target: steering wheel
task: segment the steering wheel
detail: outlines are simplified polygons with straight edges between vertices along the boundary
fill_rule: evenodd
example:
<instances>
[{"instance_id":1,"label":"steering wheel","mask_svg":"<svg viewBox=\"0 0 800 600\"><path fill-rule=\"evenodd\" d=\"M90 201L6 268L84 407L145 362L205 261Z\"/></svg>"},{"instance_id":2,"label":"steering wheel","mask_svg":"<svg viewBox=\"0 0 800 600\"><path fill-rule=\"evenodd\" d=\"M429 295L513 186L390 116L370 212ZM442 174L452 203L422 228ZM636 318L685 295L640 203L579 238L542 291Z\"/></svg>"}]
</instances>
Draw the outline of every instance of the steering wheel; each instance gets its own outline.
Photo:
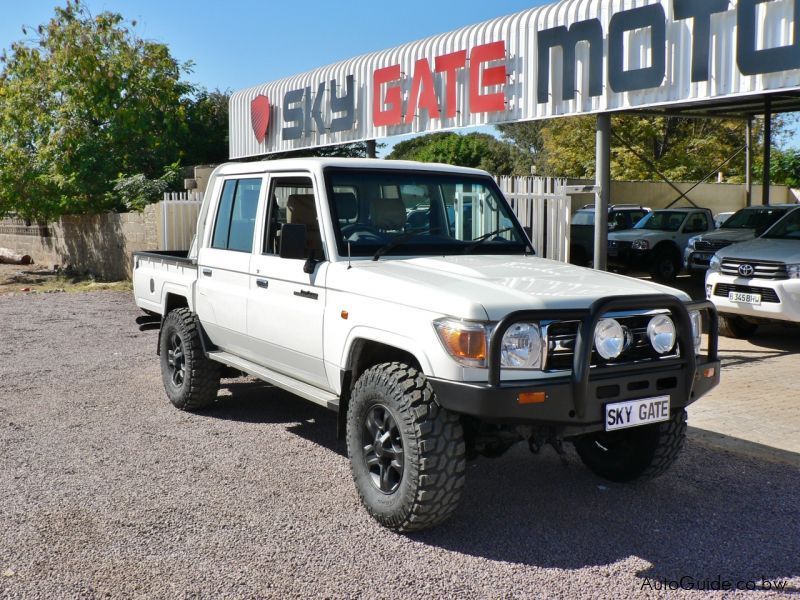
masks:
<instances>
[{"instance_id":1,"label":"steering wheel","mask_svg":"<svg viewBox=\"0 0 800 600\"><path fill-rule=\"evenodd\" d=\"M342 227L341 231L345 240L356 241L363 239L371 239L378 240L382 239L380 232L372 226L360 223L355 223ZM357 235L355 240L350 239Z\"/></svg>"}]
</instances>

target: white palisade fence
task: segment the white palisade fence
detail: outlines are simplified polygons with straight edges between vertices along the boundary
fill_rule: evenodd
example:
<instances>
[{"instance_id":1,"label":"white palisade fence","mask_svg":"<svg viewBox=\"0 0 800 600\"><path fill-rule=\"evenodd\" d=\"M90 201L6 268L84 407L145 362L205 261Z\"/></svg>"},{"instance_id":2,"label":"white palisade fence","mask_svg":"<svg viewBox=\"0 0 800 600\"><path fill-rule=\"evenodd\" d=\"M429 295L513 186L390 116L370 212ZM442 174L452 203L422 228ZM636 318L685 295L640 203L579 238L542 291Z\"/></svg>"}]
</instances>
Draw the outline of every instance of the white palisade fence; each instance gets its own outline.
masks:
<instances>
[{"instance_id":1,"label":"white palisade fence","mask_svg":"<svg viewBox=\"0 0 800 600\"><path fill-rule=\"evenodd\" d=\"M175 251L189 250L196 228L197 220L203 197L202 193L190 191L188 192L168 192L164 194L164 198L160 205L163 242L163 249Z\"/></svg>"},{"instance_id":2,"label":"white palisade fence","mask_svg":"<svg viewBox=\"0 0 800 600\"><path fill-rule=\"evenodd\" d=\"M502 176L497 178L497 182L522 225L530 231L533 244L538 256L565 262L569 261L571 200L566 193L566 180L562 179L535 177L516 177Z\"/></svg>"}]
</instances>

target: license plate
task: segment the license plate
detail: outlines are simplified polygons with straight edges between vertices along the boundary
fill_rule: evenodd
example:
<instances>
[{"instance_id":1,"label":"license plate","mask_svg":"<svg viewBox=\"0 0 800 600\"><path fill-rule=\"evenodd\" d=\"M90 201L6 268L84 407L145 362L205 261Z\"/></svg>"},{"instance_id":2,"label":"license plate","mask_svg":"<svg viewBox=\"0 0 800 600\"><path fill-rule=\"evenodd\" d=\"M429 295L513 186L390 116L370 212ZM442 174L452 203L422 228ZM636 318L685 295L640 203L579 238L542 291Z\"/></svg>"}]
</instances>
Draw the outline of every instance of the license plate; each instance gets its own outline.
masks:
<instances>
[{"instance_id":1,"label":"license plate","mask_svg":"<svg viewBox=\"0 0 800 600\"><path fill-rule=\"evenodd\" d=\"M750 304L756 305L760 305L762 299L760 294L756 294L736 292L729 292L729 301L734 302Z\"/></svg>"},{"instance_id":2,"label":"license plate","mask_svg":"<svg viewBox=\"0 0 800 600\"><path fill-rule=\"evenodd\" d=\"M670 418L670 398L669 395L610 404L605 405L605 430L610 431L666 421Z\"/></svg>"}]
</instances>

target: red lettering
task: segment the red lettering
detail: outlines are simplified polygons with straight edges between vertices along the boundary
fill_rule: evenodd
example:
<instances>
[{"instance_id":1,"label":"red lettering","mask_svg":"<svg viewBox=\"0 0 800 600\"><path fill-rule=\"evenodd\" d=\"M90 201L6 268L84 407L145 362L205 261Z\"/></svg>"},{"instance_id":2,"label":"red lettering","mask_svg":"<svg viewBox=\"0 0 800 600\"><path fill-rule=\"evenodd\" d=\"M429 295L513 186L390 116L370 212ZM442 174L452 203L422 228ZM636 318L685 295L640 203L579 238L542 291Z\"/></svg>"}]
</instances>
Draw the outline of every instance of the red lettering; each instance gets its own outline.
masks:
<instances>
[{"instance_id":1,"label":"red lettering","mask_svg":"<svg viewBox=\"0 0 800 600\"><path fill-rule=\"evenodd\" d=\"M402 119L402 98L400 81L401 73L400 64L376 70L373 75L373 123L375 127L399 125ZM384 94L382 88L383 84L388 84Z\"/></svg>"},{"instance_id":2,"label":"red lettering","mask_svg":"<svg viewBox=\"0 0 800 600\"><path fill-rule=\"evenodd\" d=\"M496 86L504 86L506 79L506 64L481 69L483 64L505 58L505 41L500 41L473 48L470 55L470 113L493 112L505 111L505 90L485 94L481 93L484 88Z\"/></svg>"},{"instance_id":3,"label":"red lettering","mask_svg":"<svg viewBox=\"0 0 800 600\"><path fill-rule=\"evenodd\" d=\"M418 108L420 112L424 109L428 111L429 118L439 118L440 114L437 97L435 91L433 77L428 59L424 58L416 61L412 83L410 99L405 118L405 123L410 124L413 120Z\"/></svg>"},{"instance_id":4,"label":"red lettering","mask_svg":"<svg viewBox=\"0 0 800 600\"><path fill-rule=\"evenodd\" d=\"M463 68L466 63L467 52L464 50L437 57L435 60L435 67L436 73L445 73L445 84L446 106L445 113L447 118L452 118L456 116L457 110L457 96L456 92L457 74L457 70Z\"/></svg>"}]
</instances>

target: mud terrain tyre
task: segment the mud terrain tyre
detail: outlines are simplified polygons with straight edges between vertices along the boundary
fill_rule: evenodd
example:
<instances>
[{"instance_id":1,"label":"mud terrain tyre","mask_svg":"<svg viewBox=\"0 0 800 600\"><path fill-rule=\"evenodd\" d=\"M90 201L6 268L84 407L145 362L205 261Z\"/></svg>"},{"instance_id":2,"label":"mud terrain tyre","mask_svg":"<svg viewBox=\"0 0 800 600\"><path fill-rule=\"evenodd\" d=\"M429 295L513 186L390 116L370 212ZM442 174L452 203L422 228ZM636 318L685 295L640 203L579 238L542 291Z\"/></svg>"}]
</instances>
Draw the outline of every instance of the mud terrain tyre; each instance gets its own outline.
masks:
<instances>
[{"instance_id":1,"label":"mud terrain tyre","mask_svg":"<svg viewBox=\"0 0 800 600\"><path fill-rule=\"evenodd\" d=\"M410 532L434 527L449 518L457 507L463 489L465 473L465 446L459 417L438 405L432 389L421 372L405 364L396 362L377 365L365 371L355 384L348 407L346 440L352 473L359 496L370 515L382 525L395 531Z\"/></svg>"},{"instance_id":2,"label":"mud terrain tyre","mask_svg":"<svg viewBox=\"0 0 800 600\"><path fill-rule=\"evenodd\" d=\"M187 307L171 311L166 317L162 326L160 345L160 359L163 383L168 397L174 406L182 410L193 411L209 406L216 400L220 382L220 364L207 358L203 351L199 326L195 315Z\"/></svg>"},{"instance_id":3,"label":"mud terrain tyre","mask_svg":"<svg viewBox=\"0 0 800 600\"><path fill-rule=\"evenodd\" d=\"M758 328L758 324L749 322L742 317L732 316L727 316L719 315L719 333L723 336L732 338L743 339L748 338L755 334Z\"/></svg>"},{"instance_id":4,"label":"mud terrain tyre","mask_svg":"<svg viewBox=\"0 0 800 600\"><path fill-rule=\"evenodd\" d=\"M593 473L610 481L621 482L651 479L661 475L675 462L684 444L687 425L687 414L684 408L672 412L670 420L661 423L610 432L597 432L585 435L575 440L574 445L582 461Z\"/></svg>"}]
</instances>

